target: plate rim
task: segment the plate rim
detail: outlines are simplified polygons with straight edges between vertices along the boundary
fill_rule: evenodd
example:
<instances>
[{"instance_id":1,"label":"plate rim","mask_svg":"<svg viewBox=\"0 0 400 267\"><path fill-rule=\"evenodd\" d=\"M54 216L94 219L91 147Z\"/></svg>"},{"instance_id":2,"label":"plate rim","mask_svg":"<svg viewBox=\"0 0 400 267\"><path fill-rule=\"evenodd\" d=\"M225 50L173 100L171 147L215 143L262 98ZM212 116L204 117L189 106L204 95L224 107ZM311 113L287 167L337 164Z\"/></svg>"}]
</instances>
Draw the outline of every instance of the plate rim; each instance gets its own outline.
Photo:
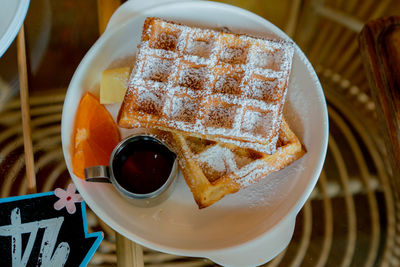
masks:
<instances>
[{"instance_id":1,"label":"plate rim","mask_svg":"<svg viewBox=\"0 0 400 267\"><path fill-rule=\"evenodd\" d=\"M24 21L29 7L30 1L31 0L20 0L17 7L17 11L14 15L10 23L10 24L3 35L1 36L0 41L0 59L3 55L8 49L11 44L14 40L23 24Z\"/></svg>"}]
</instances>

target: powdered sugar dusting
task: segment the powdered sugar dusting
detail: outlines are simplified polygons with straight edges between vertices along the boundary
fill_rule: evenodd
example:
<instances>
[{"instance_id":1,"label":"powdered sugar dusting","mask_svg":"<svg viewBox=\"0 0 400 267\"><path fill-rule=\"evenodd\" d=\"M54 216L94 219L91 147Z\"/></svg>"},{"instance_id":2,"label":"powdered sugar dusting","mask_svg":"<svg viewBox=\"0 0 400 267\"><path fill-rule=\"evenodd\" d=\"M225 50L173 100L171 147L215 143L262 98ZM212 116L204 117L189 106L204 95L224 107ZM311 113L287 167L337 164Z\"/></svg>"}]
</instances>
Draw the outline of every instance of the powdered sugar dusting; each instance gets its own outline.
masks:
<instances>
[{"instance_id":1,"label":"powdered sugar dusting","mask_svg":"<svg viewBox=\"0 0 400 267\"><path fill-rule=\"evenodd\" d=\"M197 144L196 147L200 152L196 154L195 150L190 150L190 140L186 139L188 146L185 150L187 154L185 154L186 159L189 157L195 159L202 168L207 178L214 181L224 176L229 177L239 184L242 189L256 182L263 177L286 166L297 159L300 155L296 153L301 151L301 145L297 139L291 140L285 133L281 135L282 140L287 140L287 143L277 148L276 154L269 156L265 154L233 147L229 147L219 144L208 144L204 150L200 149L204 144Z\"/></svg>"},{"instance_id":2,"label":"powdered sugar dusting","mask_svg":"<svg viewBox=\"0 0 400 267\"><path fill-rule=\"evenodd\" d=\"M139 94L138 85L142 84L144 79L148 83L161 83L166 94L163 108L160 114L151 110L146 114L139 114L128 110L125 114L128 119L155 126L208 136L212 138L242 146L247 146L243 143L255 143L254 148L262 147L262 151L270 154L275 151L277 130L279 126L288 77L290 72L293 53L293 44L287 41L266 40L243 35L238 35L218 32L213 30L193 28L156 19L150 19L149 27L143 31L148 38L142 41L138 50L136 72L130 80L129 90L134 95ZM268 121L268 127L256 122L254 127L247 126L248 113L242 112L249 107L256 108L264 114L263 119ZM227 113L232 114L230 110L239 111L234 113L234 117L231 121ZM191 94L197 101L184 101Z\"/></svg>"},{"instance_id":3,"label":"powdered sugar dusting","mask_svg":"<svg viewBox=\"0 0 400 267\"><path fill-rule=\"evenodd\" d=\"M237 171L237 168L236 163L234 159L234 155L230 149L222 147L218 145L216 145L207 150L202 153L197 157L199 161L199 162L204 163L218 172L233 172Z\"/></svg>"},{"instance_id":4,"label":"powdered sugar dusting","mask_svg":"<svg viewBox=\"0 0 400 267\"><path fill-rule=\"evenodd\" d=\"M291 180L299 174L303 172L304 167L301 162L303 160L299 158L299 161L280 171L269 175L260 180L257 184L248 184L248 187L240 191L235 197L241 200L242 203L246 203L249 208L253 208L261 206L269 205L268 201L272 200L275 202L280 202L288 197L288 192L291 192L291 189L287 187L292 187L297 183L293 183ZM284 190L281 188L284 187ZM289 177L291 178L289 181Z\"/></svg>"}]
</instances>

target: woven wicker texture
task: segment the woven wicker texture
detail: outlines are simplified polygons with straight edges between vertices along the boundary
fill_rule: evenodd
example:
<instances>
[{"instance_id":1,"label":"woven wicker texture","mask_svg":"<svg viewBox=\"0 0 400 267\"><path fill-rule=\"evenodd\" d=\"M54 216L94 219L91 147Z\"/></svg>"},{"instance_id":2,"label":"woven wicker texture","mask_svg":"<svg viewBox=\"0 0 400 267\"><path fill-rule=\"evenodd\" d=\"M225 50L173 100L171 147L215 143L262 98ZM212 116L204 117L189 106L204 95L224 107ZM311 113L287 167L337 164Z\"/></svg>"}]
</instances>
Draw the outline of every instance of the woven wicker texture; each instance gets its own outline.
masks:
<instances>
[{"instance_id":1,"label":"woven wicker texture","mask_svg":"<svg viewBox=\"0 0 400 267\"><path fill-rule=\"evenodd\" d=\"M265 266L400 266L400 207L399 190L391 183L390 169L385 159L386 154L375 117L374 104L369 96L368 87L359 56L356 36L364 22L374 17L399 12L399 2L388 0L377 1L373 0L306 0L294 1L280 1L284 7L289 2L296 4L287 20L282 19L281 27L293 33L294 39L302 48L315 66L322 83L328 101L330 121L330 139L327 157L323 171L317 185L310 198L298 216L294 236L287 249ZM64 91L54 91L50 93L36 93L31 96L32 129L38 192L49 191L57 187L65 187L70 181L61 150L60 125ZM28 194L25 176L22 132L20 120L20 102L14 99L0 113L0 197ZM88 220L89 232L101 230L106 236L88 266L117 266L115 232L97 218L93 212L88 210ZM215 266L212 262L205 259L188 258L165 254L144 248L144 266ZM268 16L268 9L259 9L268 5L269 1L261 3L257 1L232 1L227 2L240 5ZM270 8L275 12L280 8Z\"/></svg>"}]
</instances>

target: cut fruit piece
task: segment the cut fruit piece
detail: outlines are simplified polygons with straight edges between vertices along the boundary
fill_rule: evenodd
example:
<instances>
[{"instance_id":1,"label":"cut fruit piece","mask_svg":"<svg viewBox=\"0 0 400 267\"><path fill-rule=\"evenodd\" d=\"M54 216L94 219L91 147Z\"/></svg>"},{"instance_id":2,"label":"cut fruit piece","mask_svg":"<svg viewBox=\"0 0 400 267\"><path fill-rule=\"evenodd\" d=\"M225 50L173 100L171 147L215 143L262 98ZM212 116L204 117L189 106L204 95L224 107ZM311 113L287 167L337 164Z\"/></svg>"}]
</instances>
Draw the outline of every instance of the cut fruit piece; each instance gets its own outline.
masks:
<instances>
[{"instance_id":1,"label":"cut fruit piece","mask_svg":"<svg viewBox=\"0 0 400 267\"><path fill-rule=\"evenodd\" d=\"M83 179L84 179L84 169L88 167L99 165L108 165L111 154L114 148L120 142L120 132L112 117L106 109L92 93L85 93L82 98L78 107L75 117L75 121L73 133L72 148L72 164L74 174Z\"/></svg>"},{"instance_id":2,"label":"cut fruit piece","mask_svg":"<svg viewBox=\"0 0 400 267\"><path fill-rule=\"evenodd\" d=\"M103 71L100 84L100 104L107 104L118 103L122 102L127 88L130 69L129 67L124 67L120 68L110 69Z\"/></svg>"}]
</instances>

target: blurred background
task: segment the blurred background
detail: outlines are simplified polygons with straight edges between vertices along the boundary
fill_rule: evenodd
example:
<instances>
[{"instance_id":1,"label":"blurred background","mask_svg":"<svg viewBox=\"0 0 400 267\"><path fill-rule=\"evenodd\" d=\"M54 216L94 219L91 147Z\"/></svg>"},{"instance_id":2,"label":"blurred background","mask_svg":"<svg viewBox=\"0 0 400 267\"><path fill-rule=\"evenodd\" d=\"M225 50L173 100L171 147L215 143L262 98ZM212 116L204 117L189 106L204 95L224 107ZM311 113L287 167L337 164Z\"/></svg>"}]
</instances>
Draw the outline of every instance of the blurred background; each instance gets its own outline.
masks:
<instances>
[{"instance_id":1,"label":"blurred background","mask_svg":"<svg viewBox=\"0 0 400 267\"><path fill-rule=\"evenodd\" d=\"M374 18L400 14L400 1L395 0L227 0L219 1L247 9L267 19L290 35L310 60L320 79L328 102L330 121L330 139L326 163L317 186L298 217L294 237L288 248L266 266L400 266L400 203L397 197L398 188L392 182L391 171L376 118L375 107L360 56L358 44L358 35L365 23ZM31 0L25 23L29 69L29 87L31 99L32 128L38 191L48 191L58 187L65 187L70 181L62 155L60 135L61 112L65 92L71 78L80 61L99 36L99 10L106 1L120 2L112 0ZM20 113L16 48L15 41L0 60L0 197L27 194ZM89 266L117 266L115 232L88 210L89 231L103 230L105 237ZM169 255L144 248L144 266L215 266L211 261Z\"/></svg>"}]
</instances>

